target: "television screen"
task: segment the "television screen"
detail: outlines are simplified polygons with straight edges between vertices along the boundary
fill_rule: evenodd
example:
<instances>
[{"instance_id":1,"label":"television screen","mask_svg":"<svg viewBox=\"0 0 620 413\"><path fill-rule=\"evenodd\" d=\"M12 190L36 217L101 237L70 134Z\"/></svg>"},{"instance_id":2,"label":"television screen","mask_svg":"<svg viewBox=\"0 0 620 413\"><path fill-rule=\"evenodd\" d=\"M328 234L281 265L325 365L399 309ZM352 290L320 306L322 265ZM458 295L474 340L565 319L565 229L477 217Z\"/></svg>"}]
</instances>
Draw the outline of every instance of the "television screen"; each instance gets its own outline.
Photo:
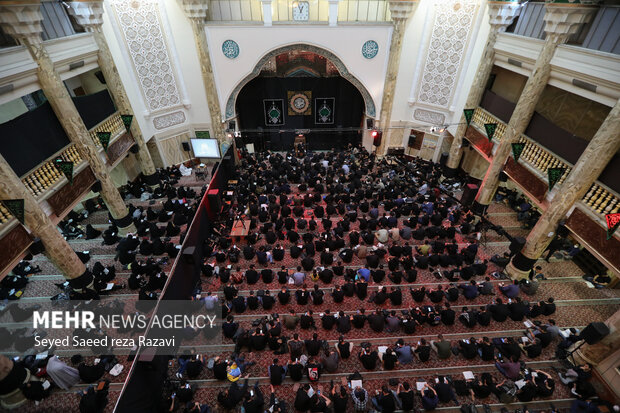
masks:
<instances>
[{"instance_id":1,"label":"television screen","mask_svg":"<svg viewBox=\"0 0 620 413\"><path fill-rule=\"evenodd\" d=\"M202 158L221 158L219 147L218 139L191 139L192 149L193 147L194 156Z\"/></svg>"}]
</instances>

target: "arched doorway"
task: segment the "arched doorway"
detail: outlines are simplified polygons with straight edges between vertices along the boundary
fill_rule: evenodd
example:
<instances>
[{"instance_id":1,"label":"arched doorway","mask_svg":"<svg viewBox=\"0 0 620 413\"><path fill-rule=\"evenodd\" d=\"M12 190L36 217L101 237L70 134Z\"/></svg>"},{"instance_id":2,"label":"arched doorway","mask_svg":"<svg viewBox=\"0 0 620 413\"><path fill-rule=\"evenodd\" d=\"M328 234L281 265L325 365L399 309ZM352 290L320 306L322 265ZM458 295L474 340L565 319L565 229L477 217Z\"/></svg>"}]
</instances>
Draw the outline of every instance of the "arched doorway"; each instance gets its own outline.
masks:
<instances>
[{"instance_id":1,"label":"arched doorway","mask_svg":"<svg viewBox=\"0 0 620 413\"><path fill-rule=\"evenodd\" d=\"M368 92L359 81L352 76L336 56L325 50L311 45L299 44L277 49L269 53L260 60L253 72L240 83L230 97L226 109L227 117L235 114L245 142L254 144L256 149L290 150L294 139L300 130L306 137L310 149L327 149L343 147L350 143L361 143L364 116L375 117L374 103Z\"/></svg>"}]
</instances>

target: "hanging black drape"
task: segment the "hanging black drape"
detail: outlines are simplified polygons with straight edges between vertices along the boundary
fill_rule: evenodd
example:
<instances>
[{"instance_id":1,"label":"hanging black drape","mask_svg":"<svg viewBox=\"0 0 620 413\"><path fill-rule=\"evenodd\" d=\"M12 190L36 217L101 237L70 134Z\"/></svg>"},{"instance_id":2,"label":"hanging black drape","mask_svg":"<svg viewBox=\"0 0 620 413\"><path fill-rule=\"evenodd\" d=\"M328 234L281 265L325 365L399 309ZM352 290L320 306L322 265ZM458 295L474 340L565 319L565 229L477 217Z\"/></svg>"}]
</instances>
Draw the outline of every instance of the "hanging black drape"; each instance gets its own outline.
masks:
<instances>
[{"instance_id":1,"label":"hanging black drape","mask_svg":"<svg viewBox=\"0 0 620 413\"><path fill-rule=\"evenodd\" d=\"M294 132L279 132L280 130L309 129L359 128L361 124L364 110L364 101L359 91L347 80L341 77L321 78L306 77L292 78L274 78L258 77L249 82L240 92L236 104L242 130L261 128L265 130L262 134L254 132L244 133L244 142L253 143L261 150L261 144L265 143L266 148L276 150L288 150L292 149L295 136ZM361 142L361 134L357 132L318 132L314 131L306 136L308 145L312 149L322 149L341 148L350 143ZM294 115L288 116L288 91L312 91L312 115L308 116ZM266 126L263 105L263 99L282 99L284 103L284 125L276 126ZM334 124L315 124L315 98L331 98L335 98L334 117Z\"/></svg>"},{"instance_id":2,"label":"hanging black drape","mask_svg":"<svg viewBox=\"0 0 620 413\"><path fill-rule=\"evenodd\" d=\"M104 90L90 95L74 97L72 99L87 129L91 129L96 125L104 120L116 111L114 104L107 90L105 88Z\"/></svg>"},{"instance_id":3,"label":"hanging black drape","mask_svg":"<svg viewBox=\"0 0 620 413\"><path fill-rule=\"evenodd\" d=\"M70 141L58 120L49 103L45 102L41 106L10 121L0 125L0 152L18 176L22 176L68 145Z\"/></svg>"}]
</instances>

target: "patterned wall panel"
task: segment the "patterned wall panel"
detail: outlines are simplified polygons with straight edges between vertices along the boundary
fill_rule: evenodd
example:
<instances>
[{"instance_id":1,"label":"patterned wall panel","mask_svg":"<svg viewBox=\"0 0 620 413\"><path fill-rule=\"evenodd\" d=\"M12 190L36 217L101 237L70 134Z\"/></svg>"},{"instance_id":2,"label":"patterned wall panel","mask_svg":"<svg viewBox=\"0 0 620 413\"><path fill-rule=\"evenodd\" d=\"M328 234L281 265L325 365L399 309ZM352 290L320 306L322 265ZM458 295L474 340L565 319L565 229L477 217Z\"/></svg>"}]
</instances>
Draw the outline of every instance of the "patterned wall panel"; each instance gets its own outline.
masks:
<instances>
[{"instance_id":1,"label":"patterned wall panel","mask_svg":"<svg viewBox=\"0 0 620 413\"><path fill-rule=\"evenodd\" d=\"M181 134L160 140L159 143L162 153L167 165L176 165L192 158L191 150L189 153L182 150L182 142L190 142L190 132L185 132Z\"/></svg>"},{"instance_id":2,"label":"patterned wall panel","mask_svg":"<svg viewBox=\"0 0 620 413\"><path fill-rule=\"evenodd\" d=\"M162 26L158 0L112 0L110 3L117 19L119 28L132 62L148 110L153 111L177 107L181 104L181 98L174 74L173 64L171 60Z\"/></svg>"},{"instance_id":3,"label":"patterned wall panel","mask_svg":"<svg viewBox=\"0 0 620 413\"><path fill-rule=\"evenodd\" d=\"M448 108L457 85L458 77L477 14L479 4L479 0L443 0L432 3L435 10L434 22L429 46L423 71L417 100L422 103Z\"/></svg>"}]
</instances>

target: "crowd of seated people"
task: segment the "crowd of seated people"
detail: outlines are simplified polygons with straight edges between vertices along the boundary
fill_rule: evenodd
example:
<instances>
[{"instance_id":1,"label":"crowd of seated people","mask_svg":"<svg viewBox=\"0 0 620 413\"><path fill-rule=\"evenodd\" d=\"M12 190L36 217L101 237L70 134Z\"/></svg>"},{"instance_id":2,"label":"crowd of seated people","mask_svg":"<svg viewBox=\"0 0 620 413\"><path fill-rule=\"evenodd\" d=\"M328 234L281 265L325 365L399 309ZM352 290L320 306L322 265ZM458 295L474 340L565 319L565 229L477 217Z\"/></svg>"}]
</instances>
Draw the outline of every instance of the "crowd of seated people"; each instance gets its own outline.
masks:
<instances>
[{"instance_id":1,"label":"crowd of seated people","mask_svg":"<svg viewBox=\"0 0 620 413\"><path fill-rule=\"evenodd\" d=\"M454 394L475 399L495 394L498 400L530 401L535 397L550 397L556 384L547 372L528 369L521 357L536 358L555 341L561 346L569 343L551 318L544 324L535 319L555 313L554 299L530 303L524 296L534 295L545 278L537 269L527 281L497 284L492 279L489 261L480 256L476 233L481 230L479 218L439 191L439 166L419 159L401 168L384 161L379 162L361 148L322 154L308 153L303 159L275 153L243 154L234 202L222 215L229 227L240 214L249 220L249 234L244 241L227 236L211 237L204 245L205 259L200 268L212 291L219 283L220 298L209 293L202 299L211 311L222 308L224 338L231 339L236 348L228 360L218 357L211 369L216 380L229 380L232 385L217 396L219 406L228 410L242 405L245 411L262 411L266 407L286 409L284 401L278 401L274 391L288 376L295 383L305 378L310 384L295 384L295 411L346 411L348 403L356 412L372 408L379 411L412 410L414 395L426 410L457 400ZM443 376L416 391L409 383L391 383L372 393L361 387L351 388L349 383L324 388L316 383L324 373L339 373L342 360L357 356L362 370L387 370L428 361L434 352L439 361L459 357L495 363L502 379L487 374L467 381ZM487 338L448 341L440 334L435 341L414 337L418 326L453 325L457 320L471 329L494 322L533 320L523 337ZM271 383L270 404L257 385L250 386L245 372L249 362L239 355L271 350L275 357L265 371ZM363 343L357 348L346 336L353 329L406 335L391 344L380 346ZM417 305L402 309L404 284L417 283L420 271L429 272L436 280L432 285L406 287ZM250 323L236 321L235 315L250 312L271 314ZM352 297L360 299L357 311L337 311L337 305ZM336 331L340 336L334 345L321 338L323 331ZM456 311L452 309L457 300L477 302ZM484 296L491 297L485 304L479 302ZM375 309L366 311L365 302Z\"/></svg>"},{"instance_id":2,"label":"crowd of seated people","mask_svg":"<svg viewBox=\"0 0 620 413\"><path fill-rule=\"evenodd\" d=\"M177 256L182 239L181 227L190 222L203 192L199 193L188 187L177 187L179 175L178 168L169 168L159 171L161 182L157 187L151 188L139 179L119 189L125 199L152 200L147 208L128 204L137 232L120 237L113 219L105 231L98 230L90 223L84 226L83 222L91 213L107 209L100 196L84 201L84 210L80 212L72 211L59 224L59 229L66 239L102 240L102 245L115 246L117 254L115 260L120 262L122 268L130 270L131 274L126 282L117 281L116 277L119 266L96 262L88 268L93 277L93 285L87 289L75 290L67 282L56 284L62 291L51 300L85 299L96 299L123 288L139 291L139 299L157 300L157 294L165 285L167 278L164 266ZM80 393L79 410L84 413L100 413L106 407L109 382L102 377L107 373L113 376L119 374L122 368L115 357L110 355L110 349L92 348L93 355L97 357L94 362L75 356L69 361L54 355L54 348L43 357L35 357L33 351L35 335L41 338L47 336L45 331L36 332L26 328L9 331L3 327L2 334L6 339L2 341L2 350L15 350L25 355L12 360L16 372L30 371L32 379L26 383L15 383L22 391L27 399L39 402L48 397L54 388L69 389L79 383L92 384ZM0 283L1 316L6 313L11 316L11 321L20 322L27 319L40 305L27 306L9 302L19 298L27 286L30 276L42 271L29 261L33 257L27 256ZM78 256L85 264L90 261L90 251L77 251ZM103 332L91 331L93 338L102 337ZM116 301L109 301L109 309L120 303ZM160 207L155 207L157 198L163 198ZM122 307L111 310L123 312ZM168 223L164 228L157 223Z\"/></svg>"}]
</instances>

